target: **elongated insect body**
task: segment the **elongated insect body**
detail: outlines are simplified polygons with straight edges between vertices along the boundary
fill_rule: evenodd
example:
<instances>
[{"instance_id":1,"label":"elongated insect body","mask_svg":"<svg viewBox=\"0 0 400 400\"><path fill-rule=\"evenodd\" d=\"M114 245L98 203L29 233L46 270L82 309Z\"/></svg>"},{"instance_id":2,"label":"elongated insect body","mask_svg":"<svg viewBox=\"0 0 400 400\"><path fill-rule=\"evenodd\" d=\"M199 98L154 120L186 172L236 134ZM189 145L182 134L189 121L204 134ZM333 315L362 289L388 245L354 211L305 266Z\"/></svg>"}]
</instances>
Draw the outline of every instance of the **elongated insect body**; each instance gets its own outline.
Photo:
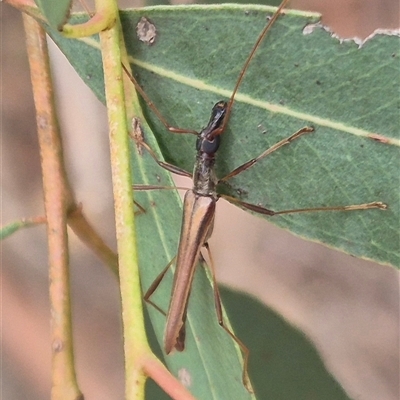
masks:
<instances>
[{"instance_id":1,"label":"elongated insect body","mask_svg":"<svg viewBox=\"0 0 400 400\"><path fill-rule=\"evenodd\" d=\"M185 332L185 324L188 300L196 266L200 256L201 248L205 245L213 230L216 203L218 199L216 188L218 181L214 170L215 160L215 155L219 147L220 136L214 136L214 131L220 127L224 120L227 103L221 101L214 105L209 123L198 135L196 145L197 153L193 176L193 189L186 192L184 199L182 224L172 292L174 294L171 298L167 319L164 341L165 350L168 355L174 347L179 351L184 350Z\"/></svg>"},{"instance_id":2,"label":"elongated insect body","mask_svg":"<svg viewBox=\"0 0 400 400\"><path fill-rule=\"evenodd\" d=\"M212 232L214 220L216 200L213 196L201 196L191 190L185 193L181 233L172 291L175 295L171 297L167 318L164 341L165 350L168 355L174 347L179 351L184 350L185 336L185 325L187 306L195 270L203 244L207 241Z\"/></svg>"}]
</instances>

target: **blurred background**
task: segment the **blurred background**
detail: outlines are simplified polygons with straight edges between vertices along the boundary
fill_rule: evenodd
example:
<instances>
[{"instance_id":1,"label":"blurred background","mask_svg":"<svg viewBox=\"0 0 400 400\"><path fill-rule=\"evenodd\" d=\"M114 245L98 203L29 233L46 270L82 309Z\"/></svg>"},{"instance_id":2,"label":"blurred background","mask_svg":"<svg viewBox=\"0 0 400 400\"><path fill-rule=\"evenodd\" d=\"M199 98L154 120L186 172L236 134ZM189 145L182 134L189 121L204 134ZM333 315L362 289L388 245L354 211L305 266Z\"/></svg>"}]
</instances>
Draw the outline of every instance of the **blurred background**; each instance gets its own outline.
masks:
<instances>
[{"instance_id":1,"label":"blurred background","mask_svg":"<svg viewBox=\"0 0 400 400\"><path fill-rule=\"evenodd\" d=\"M254 295L305 332L319 351L326 365L352 398L363 400L395 400L400 398L399 383L399 274L392 268L353 258L317 244L304 241L221 200L218 204L216 225L211 242L219 281ZM50 343L47 260L47 247L45 226L20 231L1 243L2 316L1 393L3 399L45 399L50 397ZM21 17L19 12L1 3L1 225L23 217L43 215L41 172L34 111ZM75 350L79 382L87 400L123 399L123 362L118 288L114 277L71 233L69 237L71 249L71 271ZM107 131L105 110L55 48L51 46L54 75L68 171L78 201L82 202L85 214L109 245L115 248L113 212ZM399 24L399 1L393 0L292 0L290 7L322 13L324 23L342 37L365 37L378 28L397 28ZM126 1L120 7L145 5Z\"/></svg>"}]
</instances>

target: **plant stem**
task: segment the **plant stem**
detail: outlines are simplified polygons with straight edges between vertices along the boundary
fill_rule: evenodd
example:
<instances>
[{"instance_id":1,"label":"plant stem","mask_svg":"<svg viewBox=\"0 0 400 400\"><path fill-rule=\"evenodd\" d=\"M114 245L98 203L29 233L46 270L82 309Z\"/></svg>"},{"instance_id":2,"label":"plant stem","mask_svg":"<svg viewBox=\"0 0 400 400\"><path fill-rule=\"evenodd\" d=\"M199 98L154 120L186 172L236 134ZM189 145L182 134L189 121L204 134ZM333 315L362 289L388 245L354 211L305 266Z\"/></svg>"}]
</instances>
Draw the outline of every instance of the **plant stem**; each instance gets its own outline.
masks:
<instances>
[{"instance_id":1,"label":"plant stem","mask_svg":"<svg viewBox=\"0 0 400 400\"><path fill-rule=\"evenodd\" d=\"M124 335L125 369L126 381L126 399L139 399L144 398L144 386L146 377L142 368L143 355L151 352L146 337L142 307L142 303L134 223L134 210L132 194L132 181L130 164L129 141L123 82L120 45L121 41L121 29L118 19L116 24L111 28L100 33L100 38L103 61L106 99L108 112L110 145L117 239L119 259L120 285L122 304L122 312ZM99 0L96 5L104 10L106 4L109 8L108 12L113 13L118 16L117 6L113 1Z\"/></svg>"},{"instance_id":2,"label":"plant stem","mask_svg":"<svg viewBox=\"0 0 400 400\"><path fill-rule=\"evenodd\" d=\"M66 180L62 154L62 148L58 122L56 117L45 31L33 18L23 15L33 91L36 110L39 142L41 154L45 208L46 214L49 251L49 265L51 317L52 353L52 400L75 400L83 398L77 384L74 366L69 279L69 262L67 228L67 209L72 200L69 195L70 191L66 190L65 184Z\"/></svg>"}]
</instances>

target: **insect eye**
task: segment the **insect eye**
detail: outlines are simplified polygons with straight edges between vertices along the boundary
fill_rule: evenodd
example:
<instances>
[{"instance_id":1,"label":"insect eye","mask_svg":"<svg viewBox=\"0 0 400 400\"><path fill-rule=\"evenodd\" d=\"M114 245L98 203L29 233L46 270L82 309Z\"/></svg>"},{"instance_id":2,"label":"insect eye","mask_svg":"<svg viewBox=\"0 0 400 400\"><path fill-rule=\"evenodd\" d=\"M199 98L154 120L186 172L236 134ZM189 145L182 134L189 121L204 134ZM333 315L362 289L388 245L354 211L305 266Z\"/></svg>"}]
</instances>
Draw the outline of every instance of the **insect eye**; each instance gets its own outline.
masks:
<instances>
[{"instance_id":1,"label":"insect eye","mask_svg":"<svg viewBox=\"0 0 400 400\"><path fill-rule=\"evenodd\" d=\"M196 142L196 150L207 154L211 154L216 153L218 149L220 144L220 136L215 136L212 140L208 140L204 138L198 138Z\"/></svg>"},{"instance_id":2,"label":"insect eye","mask_svg":"<svg viewBox=\"0 0 400 400\"><path fill-rule=\"evenodd\" d=\"M212 139L213 140L209 140L205 139L201 144L201 147L202 151L208 154L212 154L216 152L218 150L220 143L220 136L217 136Z\"/></svg>"}]
</instances>

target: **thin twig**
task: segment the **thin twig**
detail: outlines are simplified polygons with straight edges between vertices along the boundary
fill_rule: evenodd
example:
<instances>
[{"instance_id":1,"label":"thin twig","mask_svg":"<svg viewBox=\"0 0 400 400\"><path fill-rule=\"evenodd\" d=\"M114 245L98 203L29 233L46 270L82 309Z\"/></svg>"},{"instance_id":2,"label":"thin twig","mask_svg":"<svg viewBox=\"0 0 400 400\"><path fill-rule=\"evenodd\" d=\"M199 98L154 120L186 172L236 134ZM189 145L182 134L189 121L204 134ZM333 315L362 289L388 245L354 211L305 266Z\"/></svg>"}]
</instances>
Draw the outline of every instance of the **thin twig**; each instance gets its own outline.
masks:
<instances>
[{"instance_id":1,"label":"thin twig","mask_svg":"<svg viewBox=\"0 0 400 400\"><path fill-rule=\"evenodd\" d=\"M50 298L51 306L52 374L52 400L66 399L71 400L84 399L77 383L74 362L72 336L70 293L69 282L69 264L67 226L67 204L73 200L68 198L68 190L64 190L65 174L62 156L62 149L58 123L55 112L54 100L45 32L41 26L31 17L23 15L26 36L27 48L30 66L32 83L37 119L37 124L42 167L45 209L46 213L49 255Z\"/></svg>"}]
</instances>

